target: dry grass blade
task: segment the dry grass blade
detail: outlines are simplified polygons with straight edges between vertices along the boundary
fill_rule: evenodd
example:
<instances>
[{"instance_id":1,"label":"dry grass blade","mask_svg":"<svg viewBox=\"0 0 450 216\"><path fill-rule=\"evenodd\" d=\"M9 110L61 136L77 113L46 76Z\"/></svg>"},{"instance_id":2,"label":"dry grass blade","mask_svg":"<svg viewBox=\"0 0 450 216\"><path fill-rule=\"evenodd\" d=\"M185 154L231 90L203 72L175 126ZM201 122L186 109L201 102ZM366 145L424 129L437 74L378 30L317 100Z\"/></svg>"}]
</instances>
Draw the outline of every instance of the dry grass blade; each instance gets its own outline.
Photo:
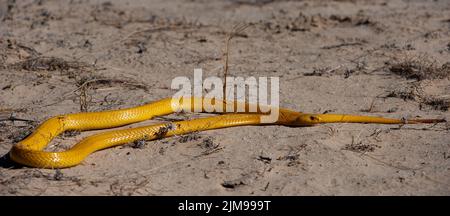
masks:
<instances>
[{"instance_id":1,"label":"dry grass blade","mask_svg":"<svg viewBox=\"0 0 450 216\"><path fill-rule=\"evenodd\" d=\"M103 85L109 85L118 84L126 86L144 90L147 91L149 90L148 86L138 83L135 81L128 81L120 79L102 78L96 78L85 81L86 80L81 80L79 83L79 87L73 91L67 94L73 93L80 90L86 86Z\"/></svg>"},{"instance_id":2,"label":"dry grass blade","mask_svg":"<svg viewBox=\"0 0 450 216\"><path fill-rule=\"evenodd\" d=\"M226 77L228 76L229 64L229 54L230 42L234 36L241 34L248 26L249 28L249 24L247 24L241 23L234 26L231 32L229 32L227 37L226 39L225 54L224 52L225 57L224 68L224 73L223 77L224 77L223 97L226 101L226 90L227 82Z\"/></svg>"},{"instance_id":3,"label":"dry grass blade","mask_svg":"<svg viewBox=\"0 0 450 216\"><path fill-rule=\"evenodd\" d=\"M90 97L89 96L87 92L88 92L88 85L83 85L82 87L81 85L79 96L80 111L83 112L88 112L88 104L92 98Z\"/></svg>"},{"instance_id":4,"label":"dry grass blade","mask_svg":"<svg viewBox=\"0 0 450 216\"><path fill-rule=\"evenodd\" d=\"M17 118L12 115L11 115L7 118L0 118L0 122L3 121L17 121L30 122L34 122L34 120L19 118Z\"/></svg>"},{"instance_id":5,"label":"dry grass blade","mask_svg":"<svg viewBox=\"0 0 450 216\"><path fill-rule=\"evenodd\" d=\"M89 89L94 88L95 85L107 85L111 86L115 84L123 85L129 87L139 89L144 89L142 90L147 91L149 90L147 86L146 85L119 79L101 78L93 78L95 79L85 80L87 79L82 79L78 81L78 88L64 95L64 97L74 93L79 92L78 97L79 95L80 111L83 112L87 112L88 110L88 105L92 98L90 97L88 93L87 93Z\"/></svg>"}]
</instances>

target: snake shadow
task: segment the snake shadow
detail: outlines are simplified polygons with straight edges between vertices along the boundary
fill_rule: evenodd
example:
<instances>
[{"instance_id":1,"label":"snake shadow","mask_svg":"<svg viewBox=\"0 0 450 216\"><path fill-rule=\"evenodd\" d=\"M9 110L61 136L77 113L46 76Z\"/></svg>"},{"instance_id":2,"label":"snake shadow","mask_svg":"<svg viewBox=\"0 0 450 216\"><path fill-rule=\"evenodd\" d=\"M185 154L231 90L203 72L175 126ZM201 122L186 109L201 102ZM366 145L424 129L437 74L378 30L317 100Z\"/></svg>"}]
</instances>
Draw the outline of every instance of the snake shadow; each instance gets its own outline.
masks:
<instances>
[{"instance_id":1,"label":"snake shadow","mask_svg":"<svg viewBox=\"0 0 450 216\"><path fill-rule=\"evenodd\" d=\"M19 169L25 167L21 165L16 163L10 159L9 154L10 153L6 153L6 154L0 157L0 168L13 169Z\"/></svg>"}]
</instances>

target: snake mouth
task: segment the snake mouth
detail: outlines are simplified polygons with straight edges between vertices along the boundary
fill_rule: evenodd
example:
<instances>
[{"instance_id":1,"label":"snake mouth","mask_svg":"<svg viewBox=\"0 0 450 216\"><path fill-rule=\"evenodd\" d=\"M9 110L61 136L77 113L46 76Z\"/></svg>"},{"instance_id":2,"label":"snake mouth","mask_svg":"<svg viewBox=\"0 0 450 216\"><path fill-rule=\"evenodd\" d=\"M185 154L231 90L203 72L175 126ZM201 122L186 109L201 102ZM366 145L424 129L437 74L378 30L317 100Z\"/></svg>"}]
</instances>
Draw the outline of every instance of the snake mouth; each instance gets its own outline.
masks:
<instances>
[{"instance_id":1,"label":"snake mouth","mask_svg":"<svg viewBox=\"0 0 450 216\"><path fill-rule=\"evenodd\" d=\"M296 117L291 126L294 127L308 127L313 126L320 123L321 122L321 118L315 114L301 114L297 117Z\"/></svg>"}]
</instances>

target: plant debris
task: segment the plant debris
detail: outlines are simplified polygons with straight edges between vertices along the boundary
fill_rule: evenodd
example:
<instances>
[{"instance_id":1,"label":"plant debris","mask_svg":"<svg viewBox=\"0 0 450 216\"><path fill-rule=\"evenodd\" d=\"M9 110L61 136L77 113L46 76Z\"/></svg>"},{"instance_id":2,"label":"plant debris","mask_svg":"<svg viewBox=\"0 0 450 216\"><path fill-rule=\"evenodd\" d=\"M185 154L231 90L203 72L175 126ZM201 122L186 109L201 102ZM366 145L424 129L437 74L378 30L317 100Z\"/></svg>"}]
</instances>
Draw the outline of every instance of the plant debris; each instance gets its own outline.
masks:
<instances>
[{"instance_id":1,"label":"plant debris","mask_svg":"<svg viewBox=\"0 0 450 216\"><path fill-rule=\"evenodd\" d=\"M29 71L38 71L43 70L50 71L54 71L58 70L63 71L67 71L71 69L82 69L91 68L92 66L85 63L80 62L76 61L68 61L61 58L54 57L50 57L38 56L40 57L29 58L25 60L8 66L8 68L13 69L21 69Z\"/></svg>"},{"instance_id":2,"label":"plant debris","mask_svg":"<svg viewBox=\"0 0 450 216\"><path fill-rule=\"evenodd\" d=\"M450 99L448 98L443 98L426 94L423 89L420 85L420 83L414 83L403 88L399 88L389 93L386 97L393 97L400 98L406 101L408 100L413 101L417 101L420 105L420 109L424 109L424 105L430 107L435 110L446 111L448 111L450 107Z\"/></svg>"},{"instance_id":3,"label":"plant debris","mask_svg":"<svg viewBox=\"0 0 450 216\"><path fill-rule=\"evenodd\" d=\"M70 131L65 131L63 134L64 137L73 137L81 134L81 131L77 130L68 130Z\"/></svg>"},{"instance_id":4,"label":"plant debris","mask_svg":"<svg viewBox=\"0 0 450 216\"><path fill-rule=\"evenodd\" d=\"M267 164L271 163L272 159L272 158L265 156L259 155L257 159L257 160L262 161L262 162Z\"/></svg>"},{"instance_id":5,"label":"plant debris","mask_svg":"<svg viewBox=\"0 0 450 216\"><path fill-rule=\"evenodd\" d=\"M450 61L440 66L437 65L436 61L432 61L427 58L423 56L419 56L417 57L410 58L390 64L389 69L392 73L402 76L408 79L414 79L419 81L429 79L442 79L450 76Z\"/></svg>"},{"instance_id":6,"label":"plant debris","mask_svg":"<svg viewBox=\"0 0 450 216\"><path fill-rule=\"evenodd\" d=\"M341 149L354 152L361 153L371 152L375 151L376 148L381 148L380 146L373 144L363 144L362 141L355 141L355 139L353 136L351 144L347 144Z\"/></svg>"},{"instance_id":7,"label":"plant debris","mask_svg":"<svg viewBox=\"0 0 450 216\"><path fill-rule=\"evenodd\" d=\"M141 149L145 148L146 144L147 144L148 136L144 136L144 138L136 140L137 141L132 142L130 146L135 149Z\"/></svg>"},{"instance_id":8,"label":"plant debris","mask_svg":"<svg viewBox=\"0 0 450 216\"><path fill-rule=\"evenodd\" d=\"M241 178L233 180L227 180L222 183L221 184L222 187L230 189L235 189L237 187L241 186L246 185L246 184L244 177Z\"/></svg>"},{"instance_id":9,"label":"plant debris","mask_svg":"<svg viewBox=\"0 0 450 216\"><path fill-rule=\"evenodd\" d=\"M156 139L159 139L165 137L166 134L170 131L176 129L176 125L172 123L168 123L159 128L157 132L155 132Z\"/></svg>"},{"instance_id":10,"label":"plant debris","mask_svg":"<svg viewBox=\"0 0 450 216\"><path fill-rule=\"evenodd\" d=\"M288 162L287 166L289 167L294 166L300 163L298 160L300 157L300 152L307 147L307 144L301 144L301 145L297 147L294 149L289 150L288 154L283 156L278 157L277 160L282 161L288 161Z\"/></svg>"},{"instance_id":11,"label":"plant debris","mask_svg":"<svg viewBox=\"0 0 450 216\"><path fill-rule=\"evenodd\" d=\"M182 143L186 143L186 142L199 140L199 139L203 137L197 132L192 132L194 133L184 134L186 135L181 135L178 140L178 142Z\"/></svg>"},{"instance_id":12,"label":"plant debris","mask_svg":"<svg viewBox=\"0 0 450 216\"><path fill-rule=\"evenodd\" d=\"M429 98L424 98L422 102L421 101L421 105L424 104L430 106L435 110L448 111L450 107L450 100L448 99L439 98L431 97L427 97ZM422 107L423 106L419 107L422 108Z\"/></svg>"}]
</instances>

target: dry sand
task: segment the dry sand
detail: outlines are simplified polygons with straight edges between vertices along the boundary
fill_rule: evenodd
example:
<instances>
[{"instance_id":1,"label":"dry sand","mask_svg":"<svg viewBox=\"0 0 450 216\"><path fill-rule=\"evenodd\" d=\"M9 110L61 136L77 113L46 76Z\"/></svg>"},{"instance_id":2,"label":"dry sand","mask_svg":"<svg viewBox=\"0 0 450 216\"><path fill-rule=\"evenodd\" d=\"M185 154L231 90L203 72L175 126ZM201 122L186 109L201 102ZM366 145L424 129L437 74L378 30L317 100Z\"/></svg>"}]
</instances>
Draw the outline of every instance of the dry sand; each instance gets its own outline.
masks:
<instances>
[{"instance_id":1,"label":"dry sand","mask_svg":"<svg viewBox=\"0 0 450 216\"><path fill-rule=\"evenodd\" d=\"M229 74L235 76L280 76L280 105L300 111L318 113L329 112L394 117L449 118L450 82L450 4L448 0L421 1L405 0L276 1L266 0L114 1L0 0L0 118L0 155L5 155L13 145L30 132L40 122L57 114L125 108L172 96L176 91L170 89L172 79L179 75L192 77L194 68L203 68L205 76L222 76L224 40L234 25L241 23L248 24L248 28L231 41ZM108 149L92 154L80 165L69 169L55 170L15 167L6 159L0 159L0 194L5 195L450 195L450 124L400 126L356 124L329 124L314 127L294 128L279 126L230 128L148 142L138 148L129 145ZM96 131L65 135L52 142L51 150L63 150ZM9 116L33 121L8 121ZM143 125L166 120L157 119L138 124ZM78 88L86 81L93 81L83 89ZM177 115L172 118L183 119L193 116Z\"/></svg>"}]
</instances>

